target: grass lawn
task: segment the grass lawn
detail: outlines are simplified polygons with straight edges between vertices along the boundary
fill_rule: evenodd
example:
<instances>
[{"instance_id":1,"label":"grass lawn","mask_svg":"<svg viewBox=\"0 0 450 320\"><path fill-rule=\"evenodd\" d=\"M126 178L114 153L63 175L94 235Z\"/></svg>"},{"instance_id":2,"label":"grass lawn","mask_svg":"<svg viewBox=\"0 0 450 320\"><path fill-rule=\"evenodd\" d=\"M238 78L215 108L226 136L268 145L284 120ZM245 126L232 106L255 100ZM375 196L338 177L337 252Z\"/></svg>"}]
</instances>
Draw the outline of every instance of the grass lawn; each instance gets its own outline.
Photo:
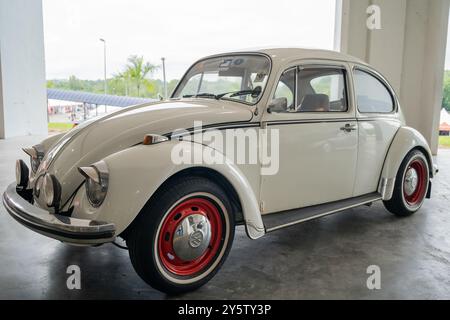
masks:
<instances>
[{"instance_id":1,"label":"grass lawn","mask_svg":"<svg viewBox=\"0 0 450 320\"><path fill-rule=\"evenodd\" d=\"M443 147L450 148L450 136L439 136L439 146Z\"/></svg>"},{"instance_id":2,"label":"grass lawn","mask_svg":"<svg viewBox=\"0 0 450 320\"><path fill-rule=\"evenodd\" d=\"M70 130L73 126L73 124L71 123L48 123L48 130L51 131L55 131L62 132Z\"/></svg>"}]
</instances>

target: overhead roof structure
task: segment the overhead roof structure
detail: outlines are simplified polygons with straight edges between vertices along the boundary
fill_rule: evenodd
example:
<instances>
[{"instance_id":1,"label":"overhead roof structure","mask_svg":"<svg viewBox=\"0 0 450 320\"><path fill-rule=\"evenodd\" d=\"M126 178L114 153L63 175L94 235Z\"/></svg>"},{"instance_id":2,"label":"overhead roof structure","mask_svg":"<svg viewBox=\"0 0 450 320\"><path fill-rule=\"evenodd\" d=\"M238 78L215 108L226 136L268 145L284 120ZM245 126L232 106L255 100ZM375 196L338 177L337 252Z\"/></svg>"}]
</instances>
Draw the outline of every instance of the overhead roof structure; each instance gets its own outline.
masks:
<instances>
[{"instance_id":1,"label":"overhead roof structure","mask_svg":"<svg viewBox=\"0 0 450 320\"><path fill-rule=\"evenodd\" d=\"M76 91L57 89L47 89L47 98L57 100L77 102L90 104L101 105L113 106L120 107L125 107L133 105L142 104L156 101L155 99L121 96L111 95L98 94L80 91Z\"/></svg>"}]
</instances>

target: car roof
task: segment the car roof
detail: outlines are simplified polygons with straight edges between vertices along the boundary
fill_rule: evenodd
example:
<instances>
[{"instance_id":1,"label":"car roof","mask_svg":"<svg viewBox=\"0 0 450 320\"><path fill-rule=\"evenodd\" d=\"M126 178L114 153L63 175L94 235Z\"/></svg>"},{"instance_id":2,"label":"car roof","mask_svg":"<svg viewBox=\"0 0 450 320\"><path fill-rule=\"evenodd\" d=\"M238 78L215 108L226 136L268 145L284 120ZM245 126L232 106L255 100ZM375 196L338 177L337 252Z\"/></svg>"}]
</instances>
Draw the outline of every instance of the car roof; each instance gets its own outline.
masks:
<instances>
[{"instance_id":1,"label":"car roof","mask_svg":"<svg viewBox=\"0 0 450 320\"><path fill-rule=\"evenodd\" d=\"M242 49L224 53L220 54L221 55L229 54L248 53L262 53L270 56L272 60L299 59L319 59L336 60L357 63L367 65L367 63L360 59L353 56L336 51L319 49L314 49L298 47L262 47L260 48Z\"/></svg>"}]
</instances>

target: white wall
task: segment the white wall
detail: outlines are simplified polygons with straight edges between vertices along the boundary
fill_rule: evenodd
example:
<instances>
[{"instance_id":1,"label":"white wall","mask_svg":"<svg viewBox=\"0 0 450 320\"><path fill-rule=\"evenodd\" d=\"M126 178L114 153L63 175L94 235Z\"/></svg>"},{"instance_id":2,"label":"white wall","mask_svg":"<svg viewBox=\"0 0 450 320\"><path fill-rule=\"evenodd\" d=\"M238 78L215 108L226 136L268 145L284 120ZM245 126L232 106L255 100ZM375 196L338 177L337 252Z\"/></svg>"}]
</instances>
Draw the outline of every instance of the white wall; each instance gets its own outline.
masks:
<instances>
[{"instance_id":1,"label":"white wall","mask_svg":"<svg viewBox=\"0 0 450 320\"><path fill-rule=\"evenodd\" d=\"M437 153L439 119L442 97L442 87L450 0L434 0L430 1L416 0L336 0L341 3L337 8L341 8L342 14L340 21L340 36L335 37L341 51L358 57L371 64L385 75L393 86L397 93L408 125L418 129L430 143L433 153ZM365 10L372 4L380 6L381 12L381 29L369 30L366 25L368 15Z\"/></svg>"},{"instance_id":2,"label":"white wall","mask_svg":"<svg viewBox=\"0 0 450 320\"><path fill-rule=\"evenodd\" d=\"M47 111L44 50L42 0L0 0L0 138L29 135L33 134L40 135L47 135Z\"/></svg>"}]
</instances>

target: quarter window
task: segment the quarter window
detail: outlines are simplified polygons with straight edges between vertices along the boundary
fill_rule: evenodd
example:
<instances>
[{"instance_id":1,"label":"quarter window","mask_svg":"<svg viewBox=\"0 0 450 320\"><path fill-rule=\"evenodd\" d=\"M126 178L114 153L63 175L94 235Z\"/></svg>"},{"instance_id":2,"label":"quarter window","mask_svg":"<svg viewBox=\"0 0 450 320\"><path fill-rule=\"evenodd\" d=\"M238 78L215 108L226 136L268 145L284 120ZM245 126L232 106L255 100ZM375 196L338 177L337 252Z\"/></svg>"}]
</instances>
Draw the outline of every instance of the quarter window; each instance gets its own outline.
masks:
<instances>
[{"instance_id":1,"label":"quarter window","mask_svg":"<svg viewBox=\"0 0 450 320\"><path fill-rule=\"evenodd\" d=\"M391 113L394 109L394 101L392 96L389 91L383 83L375 77L364 71L358 69L354 71L354 80L357 104L359 112L364 113Z\"/></svg>"},{"instance_id":2,"label":"quarter window","mask_svg":"<svg viewBox=\"0 0 450 320\"><path fill-rule=\"evenodd\" d=\"M296 68L292 68L292 69L285 71L280 78L273 98L278 101L282 101L282 107L272 111L279 112L286 112L294 107L295 103Z\"/></svg>"}]
</instances>

